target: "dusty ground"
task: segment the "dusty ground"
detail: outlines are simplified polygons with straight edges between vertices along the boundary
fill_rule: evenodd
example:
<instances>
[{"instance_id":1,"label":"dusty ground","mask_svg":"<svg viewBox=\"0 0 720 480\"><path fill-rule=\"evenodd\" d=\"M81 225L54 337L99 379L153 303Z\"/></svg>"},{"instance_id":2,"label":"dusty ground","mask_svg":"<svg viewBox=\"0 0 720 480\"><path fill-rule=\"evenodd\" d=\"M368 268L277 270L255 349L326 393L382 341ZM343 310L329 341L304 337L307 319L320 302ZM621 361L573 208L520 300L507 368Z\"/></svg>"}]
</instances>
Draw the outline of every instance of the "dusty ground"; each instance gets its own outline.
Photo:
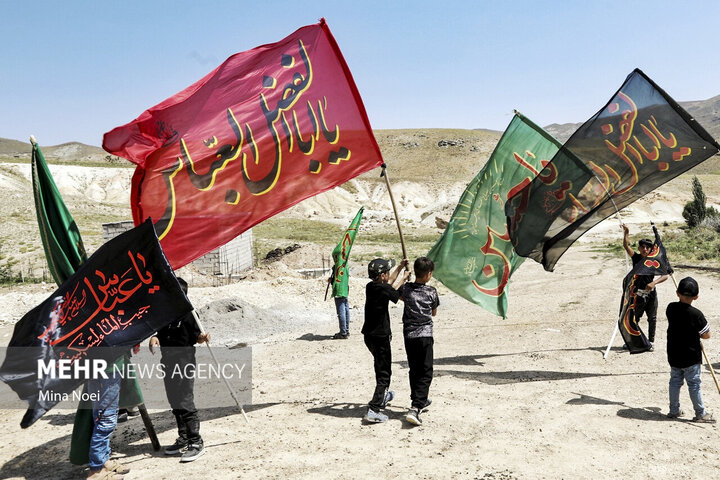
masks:
<instances>
[{"instance_id":1,"label":"dusty ground","mask_svg":"<svg viewBox=\"0 0 720 480\"><path fill-rule=\"evenodd\" d=\"M389 409L390 422L380 425L364 425L361 419L374 386L371 360L360 335L364 297L360 270L351 286L352 334L348 341L329 339L337 329L332 302L323 302L324 281L293 276L288 266L274 265L239 283L221 288L191 288L190 299L199 307L228 297L255 309L254 319L244 318L242 324L230 325L206 319L218 344L249 340L253 347L253 404L246 407L250 424L231 408L201 411L201 421L208 454L192 464L181 464L152 450L138 417L118 426L113 442L113 453L133 470L125 478L302 478L323 479L348 478L592 479L717 478L720 427L666 420L669 370L664 352L666 320L660 315L656 352L632 356L623 351L618 337L607 360L602 355L613 331L625 261L592 252L587 241L569 250L552 274L528 260L511 281L510 315L505 321L460 298L438 284L442 302L436 320L435 375L431 389L432 407L423 417L423 427L411 427L402 420L409 403L407 371L400 333L400 309L393 307L393 386L398 396ZM0 446L0 478L83 478L85 471L66 462L73 416L71 411L52 411L26 431L19 428L22 410L2 410L0 426L7 436ZM720 288L720 279L700 272L677 272L679 276L691 274L700 281L701 291L697 305L714 325L720 315L720 304L714 300ZM3 291L0 297L3 314L19 315L44 298L50 288L35 287L30 291ZM168 411L152 410L152 417L163 445L175 440L174 424ZM709 373L704 373L703 394L709 410L720 416L720 397ZM674 296L671 281L659 286L661 312ZM715 339L705 342L712 362L719 361ZM254 335L253 330L273 321L272 335ZM12 327L7 323L0 328L0 340L7 343ZM685 388L680 399L686 412L692 409Z\"/></svg>"}]
</instances>

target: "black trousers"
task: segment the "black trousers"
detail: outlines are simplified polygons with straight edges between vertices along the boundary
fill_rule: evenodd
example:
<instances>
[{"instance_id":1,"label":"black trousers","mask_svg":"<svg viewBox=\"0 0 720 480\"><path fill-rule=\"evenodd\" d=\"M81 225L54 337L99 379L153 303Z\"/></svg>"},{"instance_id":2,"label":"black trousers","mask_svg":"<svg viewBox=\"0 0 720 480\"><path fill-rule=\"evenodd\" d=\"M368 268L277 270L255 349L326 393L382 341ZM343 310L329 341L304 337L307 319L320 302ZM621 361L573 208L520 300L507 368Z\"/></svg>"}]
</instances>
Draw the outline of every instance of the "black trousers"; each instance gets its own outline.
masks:
<instances>
[{"instance_id":1,"label":"black trousers","mask_svg":"<svg viewBox=\"0 0 720 480\"><path fill-rule=\"evenodd\" d=\"M383 407L385 395L389 388L391 377L391 336L376 336L364 335L364 341L366 346L373 356L376 382L376 387L372 398L368 405L372 409L377 412Z\"/></svg>"},{"instance_id":2,"label":"black trousers","mask_svg":"<svg viewBox=\"0 0 720 480\"><path fill-rule=\"evenodd\" d=\"M423 409L427 403L429 391L433 376L433 351L434 339L430 337L409 338L405 337L404 341L407 357L409 369L409 378L411 393L412 408Z\"/></svg>"},{"instance_id":3,"label":"black trousers","mask_svg":"<svg viewBox=\"0 0 720 480\"><path fill-rule=\"evenodd\" d=\"M652 291L647 297L641 299L637 308L636 314L639 325L640 317L644 314L646 314L648 323L648 339L650 342L654 342L655 338L657 319L658 300L656 291Z\"/></svg>"},{"instance_id":4,"label":"black trousers","mask_svg":"<svg viewBox=\"0 0 720 480\"><path fill-rule=\"evenodd\" d=\"M197 410L194 403L194 378L196 362L195 355L195 346L189 347L166 347L161 349L162 354L161 361L165 368L164 383L167 397L175 417L178 429L178 434L180 438L191 443L201 443L202 439L199 432L200 426Z\"/></svg>"}]
</instances>

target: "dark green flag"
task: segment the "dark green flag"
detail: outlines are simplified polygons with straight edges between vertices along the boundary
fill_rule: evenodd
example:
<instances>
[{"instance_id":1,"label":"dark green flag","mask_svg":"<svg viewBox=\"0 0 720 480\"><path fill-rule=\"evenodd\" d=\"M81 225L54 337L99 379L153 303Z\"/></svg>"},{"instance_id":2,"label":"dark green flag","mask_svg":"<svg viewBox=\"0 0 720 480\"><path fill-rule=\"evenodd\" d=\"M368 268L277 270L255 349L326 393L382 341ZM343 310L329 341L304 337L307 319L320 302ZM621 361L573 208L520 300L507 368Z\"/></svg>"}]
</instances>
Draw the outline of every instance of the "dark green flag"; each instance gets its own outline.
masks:
<instances>
[{"instance_id":1,"label":"dark green flag","mask_svg":"<svg viewBox=\"0 0 720 480\"><path fill-rule=\"evenodd\" d=\"M33 142L32 158L31 163L33 188L37 217L42 241L50 271L55 281L59 286L75 272L88 258L77 226L62 198L53 179L39 146Z\"/></svg>"},{"instance_id":2,"label":"dark green flag","mask_svg":"<svg viewBox=\"0 0 720 480\"><path fill-rule=\"evenodd\" d=\"M358 230L359 225L363 215L364 207L361 207L344 234L342 239L332 252L332 257L334 262L334 266L332 288L332 297L347 297L349 292L348 271L347 263L349 259L350 252Z\"/></svg>"},{"instance_id":3,"label":"dark green flag","mask_svg":"<svg viewBox=\"0 0 720 480\"><path fill-rule=\"evenodd\" d=\"M457 294L497 315L507 316L507 287L511 274L525 259L514 252L507 230L504 208L506 200L530 183L547 162L555 155L561 144L541 128L520 114L516 114L497 145L486 165L468 185L459 202L444 233L430 251L428 255L435 263L434 277Z\"/></svg>"}]
</instances>

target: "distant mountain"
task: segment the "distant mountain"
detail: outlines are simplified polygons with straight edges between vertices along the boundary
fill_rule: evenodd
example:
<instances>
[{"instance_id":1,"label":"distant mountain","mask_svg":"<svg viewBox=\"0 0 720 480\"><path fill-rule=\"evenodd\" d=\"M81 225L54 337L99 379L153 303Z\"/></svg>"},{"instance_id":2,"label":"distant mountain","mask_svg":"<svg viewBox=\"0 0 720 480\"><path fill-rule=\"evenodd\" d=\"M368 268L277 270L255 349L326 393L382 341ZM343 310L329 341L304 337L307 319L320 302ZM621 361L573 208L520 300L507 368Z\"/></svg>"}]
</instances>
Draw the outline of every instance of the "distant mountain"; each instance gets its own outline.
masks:
<instances>
[{"instance_id":1,"label":"distant mountain","mask_svg":"<svg viewBox=\"0 0 720 480\"><path fill-rule=\"evenodd\" d=\"M700 101L678 102L688 113L692 115L699 124L709 132L716 140L720 139L720 94L707 100ZM552 124L544 127L546 131L562 142L566 141L582 123L567 123L565 124Z\"/></svg>"},{"instance_id":2,"label":"distant mountain","mask_svg":"<svg viewBox=\"0 0 720 480\"><path fill-rule=\"evenodd\" d=\"M121 162L116 157L111 156L101 148L84 144L77 142L70 142L54 146L46 146L41 144L42 151L46 159L51 162L66 163L100 163L107 162L110 164L117 164ZM7 159L19 159L29 161L32 149L30 143L23 142L15 140L0 138L0 161L4 157Z\"/></svg>"},{"instance_id":3,"label":"distant mountain","mask_svg":"<svg viewBox=\"0 0 720 480\"><path fill-rule=\"evenodd\" d=\"M474 172L487 160L502 132L478 129L471 130L447 129L409 129L405 130L376 130L375 134L386 161L396 169L400 169L403 177L417 179L424 176L440 177L444 180L449 180L454 173L463 174ZM117 166L133 166L129 162L109 154L100 148L76 142L72 142L54 146L41 145L43 152L48 161L56 163L106 163ZM707 100L699 101L679 102L715 139L720 139L720 95ZM30 143L0 138L0 160L7 159L29 160L31 151ZM544 128L557 139L563 143L582 123L550 124ZM720 160L713 159L718 165L712 165L712 170L716 170L720 166ZM706 167L702 166L696 167L701 170Z\"/></svg>"}]
</instances>

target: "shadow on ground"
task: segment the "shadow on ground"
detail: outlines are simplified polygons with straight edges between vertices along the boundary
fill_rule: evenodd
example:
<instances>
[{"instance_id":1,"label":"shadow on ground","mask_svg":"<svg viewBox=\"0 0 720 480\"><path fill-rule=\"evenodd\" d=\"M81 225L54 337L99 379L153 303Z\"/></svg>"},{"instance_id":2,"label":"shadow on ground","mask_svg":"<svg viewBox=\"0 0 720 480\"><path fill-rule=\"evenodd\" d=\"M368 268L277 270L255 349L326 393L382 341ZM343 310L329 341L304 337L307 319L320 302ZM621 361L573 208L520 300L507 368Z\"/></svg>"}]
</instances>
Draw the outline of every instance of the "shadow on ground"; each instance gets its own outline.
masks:
<instances>
[{"instance_id":1,"label":"shadow on ground","mask_svg":"<svg viewBox=\"0 0 720 480\"><path fill-rule=\"evenodd\" d=\"M0 467L0 478L24 478L30 480L45 480L65 478L85 478L86 467L72 465L68 459L71 435L66 435L43 443L10 459ZM127 464L131 469L134 461L121 458L149 454L159 457L165 457L162 450L154 452L139 416L118 425L111 441L113 456L117 455L122 463ZM170 411L163 411L149 414L157 434L176 429L174 417ZM236 406L211 409L204 409L199 412L201 422L240 414ZM46 422L51 425L67 425L73 423L74 413L69 414L47 414L39 422ZM247 405L245 411L250 412L276 405L275 403ZM212 449L215 445L211 438L206 438L206 447Z\"/></svg>"},{"instance_id":2,"label":"shadow on ground","mask_svg":"<svg viewBox=\"0 0 720 480\"><path fill-rule=\"evenodd\" d=\"M311 333L307 333L297 338L297 340L312 341L318 341L333 340L333 336L329 335L319 335Z\"/></svg>"}]
</instances>

